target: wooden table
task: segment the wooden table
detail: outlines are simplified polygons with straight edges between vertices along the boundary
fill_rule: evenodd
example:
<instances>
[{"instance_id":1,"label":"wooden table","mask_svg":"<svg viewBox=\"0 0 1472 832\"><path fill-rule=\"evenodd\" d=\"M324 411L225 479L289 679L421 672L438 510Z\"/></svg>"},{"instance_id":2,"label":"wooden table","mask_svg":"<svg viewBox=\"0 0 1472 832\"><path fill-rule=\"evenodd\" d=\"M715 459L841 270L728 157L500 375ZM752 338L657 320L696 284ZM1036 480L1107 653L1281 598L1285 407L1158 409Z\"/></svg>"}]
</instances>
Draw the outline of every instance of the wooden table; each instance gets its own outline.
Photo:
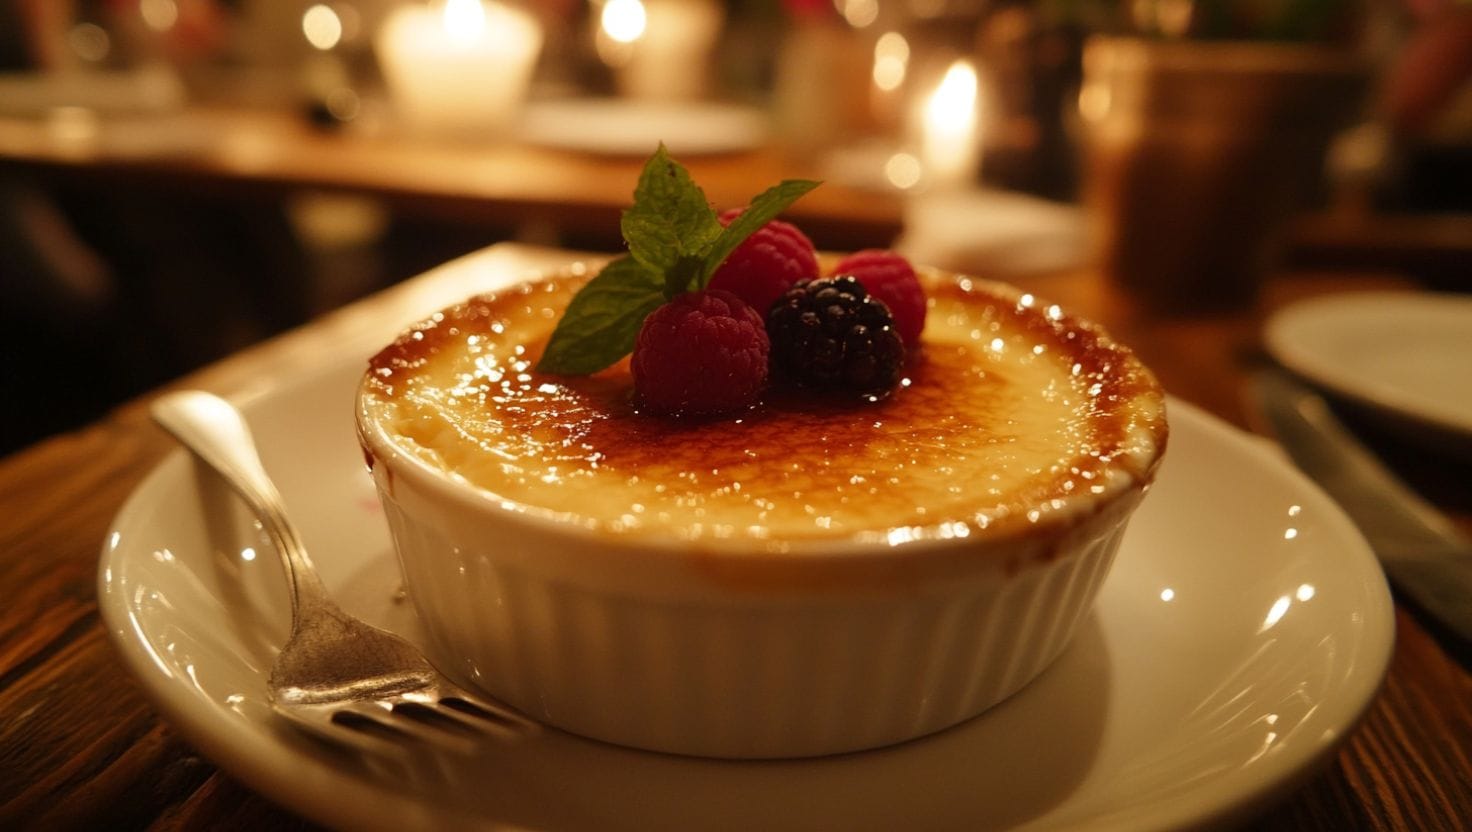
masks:
<instances>
[{"instance_id":1,"label":"wooden table","mask_svg":"<svg viewBox=\"0 0 1472 832\"><path fill-rule=\"evenodd\" d=\"M273 200L314 190L382 199L391 210L417 219L512 228L525 237L617 238L619 213L628 205L644 159L541 148L513 142L468 145L421 140L383 130L316 130L296 113L234 107L192 107L176 113L104 120L74 136L62 125L37 118L0 118L0 175L8 171L51 183L68 183L88 189L129 189L134 192ZM857 248L861 241L889 241L901 231L900 197L829 182L788 211L822 247ZM819 178L811 166L795 162L771 146L751 150L681 158L717 208L739 207L766 186L785 178Z\"/></svg>"},{"instance_id":2,"label":"wooden table","mask_svg":"<svg viewBox=\"0 0 1472 832\"><path fill-rule=\"evenodd\" d=\"M174 444L148 421L146 395L82 430L45 441L0 462L0 684L0 828L278 829L310 826L240 785L195 753L159 716L121 665L100 623L95 587L100 543L121 503ZM1386 681L1363 723L1350 735L1331 764L1260 818L1261 829L1472 829L1472 683L1467 646L1444 640L1406 605L1397 603L1395 651ZM1027 289L1104 322L1157 370L1170 391L1240 426L1249 422L1240 398L1243 375L1262 361L1258 341L1262 313L1295 298L1338 290L1406 285L1403 278L1298 273L1273 280L1260 309L1253 313L1182 319L1144 317L1087 272L1029 279ZM305 369L348 339L402 324L409 310L435 309L487 271L519 271L566 261L567 253L503 244L376 295L198 372L178 383L236 395L258 383L263 374ZM1472 527L1472 493L1465 472L1404 445L1379 444L1465 527Z\"/></svg>"}]
</instances>

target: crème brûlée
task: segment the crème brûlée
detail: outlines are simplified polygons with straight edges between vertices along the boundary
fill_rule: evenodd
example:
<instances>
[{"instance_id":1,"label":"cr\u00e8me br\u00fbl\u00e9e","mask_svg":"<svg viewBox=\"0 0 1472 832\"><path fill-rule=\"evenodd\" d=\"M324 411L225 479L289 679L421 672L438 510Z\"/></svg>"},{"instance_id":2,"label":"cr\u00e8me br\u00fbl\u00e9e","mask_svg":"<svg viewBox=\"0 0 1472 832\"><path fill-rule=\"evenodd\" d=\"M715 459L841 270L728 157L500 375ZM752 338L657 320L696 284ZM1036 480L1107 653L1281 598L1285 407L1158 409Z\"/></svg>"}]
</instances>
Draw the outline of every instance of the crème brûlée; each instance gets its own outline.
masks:
<instances>
[{"instance_id":1,"label":"cr\u00e8me br\u00fbl\u00e9e","mask_svg":"<svg viewBox=\"0 0 1472 832\"><path fill-rule=\"evenodd\" d=\"M897 542L1024 529L1047 517L1091 506L1108 492L1149 481L1167 436L1163 395L1152 374L1101 330L1008 285L921 270L931 302L921 348L910 356L902 384L882 401L858 403L772 388L759 406L739 414L704 420L656 418L639 412L626 361L590 377L542 375L534 367L563 309L588 275L578 270L467 300L422 322L373 357L360 395L360 423L377 424L402 449L510 506L612 534L705 542L730 541L756 553L840 539Z\"/></svg>"}]
</instances>

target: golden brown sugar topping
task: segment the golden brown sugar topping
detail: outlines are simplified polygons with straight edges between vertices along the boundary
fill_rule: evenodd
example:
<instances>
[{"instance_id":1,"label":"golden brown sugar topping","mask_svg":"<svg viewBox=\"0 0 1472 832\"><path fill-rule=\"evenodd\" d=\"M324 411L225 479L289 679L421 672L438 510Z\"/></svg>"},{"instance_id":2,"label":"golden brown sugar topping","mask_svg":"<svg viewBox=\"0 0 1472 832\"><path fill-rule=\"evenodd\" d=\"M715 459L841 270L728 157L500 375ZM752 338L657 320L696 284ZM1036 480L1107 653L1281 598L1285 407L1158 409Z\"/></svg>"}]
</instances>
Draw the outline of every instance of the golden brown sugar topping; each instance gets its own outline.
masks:
<instances>
[{"instance_id":1,"label":"golden brown sugar topping","mask_svg":"<svg viewBox=\"0 0 1472 832\"><path fill-rule=\"evenodd\" d=\"M504 499L562 514L597 529L698 538L799 539L850 536L961 535L1005 518L1037 519L1070 498L1105 492L1108 476L1147 478L1166 436L1162 396L1152 376L1098 330L995 283L930 278L931 308L922 348L910 361L905 382L886 401L859 405L773 389L752 411L707 421L661 419L636 412L626 361L594 376L573 378L539 374L533 368L560 312L581 280L555 279L468 301L425 322L374 357L366 379L368 412L414 453Z\"/></svg>"}]
</instances>

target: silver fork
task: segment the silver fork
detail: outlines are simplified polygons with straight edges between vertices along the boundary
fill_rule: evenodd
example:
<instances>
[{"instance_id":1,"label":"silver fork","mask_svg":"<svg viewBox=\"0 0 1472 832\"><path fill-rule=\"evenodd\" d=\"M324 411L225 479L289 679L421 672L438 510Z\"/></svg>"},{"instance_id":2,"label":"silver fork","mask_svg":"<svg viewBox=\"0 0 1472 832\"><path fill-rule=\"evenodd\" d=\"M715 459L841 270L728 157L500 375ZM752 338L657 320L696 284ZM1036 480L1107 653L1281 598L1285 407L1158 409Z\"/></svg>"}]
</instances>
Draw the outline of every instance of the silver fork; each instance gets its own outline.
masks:
<instances>
[{"instance_id":1,"label":"silver fork","mask_svg":"<svg viewBox=\"0 0 1472 832\"><path fill-rule=\"evenodd\" d=\"M153 419L220 475L254 512L283 559L292 607L292 631L270 670L268 690L274 710L295 725L320 737L374 751L416 742L469 754L485 737L522 737L536 731L539 726L503 705L489 702L459 687L436 670L416 647L399 637L352 617L332 602L295 528L288 519L279 493L261 463L248 427L237 409L222 398L199 390L162 395L152 406Z\"/></svg>"}]
</instances>

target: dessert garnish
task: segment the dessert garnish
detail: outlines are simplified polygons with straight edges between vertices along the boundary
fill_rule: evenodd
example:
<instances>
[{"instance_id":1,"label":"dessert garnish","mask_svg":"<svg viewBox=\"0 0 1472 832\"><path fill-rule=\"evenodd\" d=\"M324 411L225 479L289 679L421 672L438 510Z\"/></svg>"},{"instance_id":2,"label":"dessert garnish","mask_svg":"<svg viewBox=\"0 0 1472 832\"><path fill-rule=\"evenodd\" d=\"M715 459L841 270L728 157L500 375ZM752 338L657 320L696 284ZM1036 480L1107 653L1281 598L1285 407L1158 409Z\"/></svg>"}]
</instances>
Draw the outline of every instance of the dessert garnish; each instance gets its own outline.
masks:
<instances>
[{"instance_id":1,"label":"dessert garnish","mask_svg":"<svg viewBox=\"0 0 1472 832\"><path fill-rule=\"evenodd\" d=\"M630 365L641 409L667 415L713 415L745 409L759 398L768 378L769 341L761 314L731 292L714 289L683 293L652 311L638 334Z\"/></svg>"},{"instance_id":2,"label":"dessert garnish","mask_svg":"<svg viewBox=\"0 0 1472 832\"><path fill-rule=\"evenodd\" d=\"M858 394L873 399L886 395L901 379L905 360L905 348L889 308L868 292L860 280L850 274L800 282L791 288L771 307L767 320L774 374L802 387Z\"/></svg>"},{"instance_id":3,"label":"dessert garnish","mask_svg":"<svg viewBox=\"0 0 1472 832\"><path fill-rule=\"evenodd\" d=\"M705 290L717 269L741 243L819 183L807 180L786 180L754 197L741 214L725 226L684 167L670 157L662 143L644 167L635 190L633 205L621 215L621 231L630 253L611 262L575 295L557 325L536 368L542 372L564 375L588 375L609 367L634 349L640 329L649 313L685 292Z\"/></svg>"},{"instance_id":4,"label":"dessert garnish","mask_svg":"<svg viewBox=\"0 0 1472 832\"><path fill-rule=\"evenodd\" d=\"M866 249L851 254L838 261L833 270L834 275L850 275L856 277L871 296L883 302L890 310L896 327L908 350L918 346L920 334L924 326L927 308L925 293L910 262L895 251L876 249Z\"/></svg>"},{"instance_id":5,"label":"dessert garnish","mask_svg":"<svg viewBox=\"0 0 1472 832\"><path fill-rule=\"evenodd\" d=\"M764 315L786 290L800 280L819 278L819 267L815 246L797 226L774 218L755 231L736 248L717 269L710 282L710 288L731 291ZM720 219L723 224L728 224L741 214L743 209L731 209L722 213Z\"/></svg>"},{"instance_id":6,"label":"dessert garnish","mask_svg":"<svg viewBox=\"0 0 1472 832\"><path fill-rule=\"evenodd\" d=\"M536 369L557 375L587 375L606 369L629 354L636 406L642 412L664 416L711 416L739 411L757 404L770 379L803 389L844 394L873 402L889 394L903 376L906 348L915 349L924 323L927 301L911 264L898 253L871 248L842 259L834 277L821 278L817 251L802 230L775 217L819 183L789 179L753 198L747 207L716 214L688 172L660 146L641 171L632 206L622 214L621 229L630 253L609 263L575 295L556 326Z\"/></svg>"}]
</instances>

